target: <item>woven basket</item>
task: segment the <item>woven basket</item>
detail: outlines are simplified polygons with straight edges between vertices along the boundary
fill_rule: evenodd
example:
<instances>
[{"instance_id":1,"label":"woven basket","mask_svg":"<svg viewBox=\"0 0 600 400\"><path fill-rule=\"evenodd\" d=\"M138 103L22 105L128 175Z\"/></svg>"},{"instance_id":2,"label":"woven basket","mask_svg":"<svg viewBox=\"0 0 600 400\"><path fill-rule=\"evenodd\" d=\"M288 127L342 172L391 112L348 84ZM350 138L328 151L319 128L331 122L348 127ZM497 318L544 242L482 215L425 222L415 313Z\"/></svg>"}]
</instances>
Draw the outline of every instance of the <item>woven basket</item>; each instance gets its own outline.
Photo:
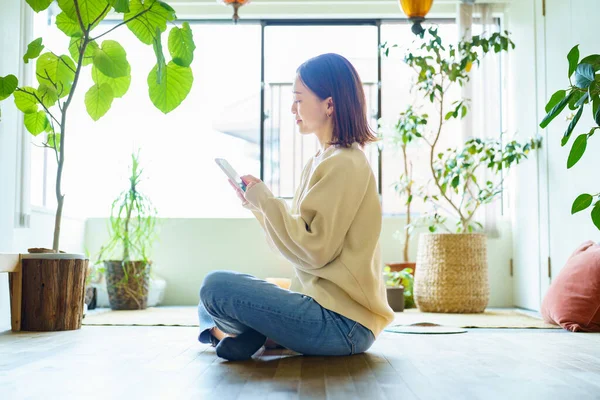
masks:
<instances>
[{"instance_id":1,"label":"woven basket","mask_svg":"<svg viewBox=\"0 0 600 400\"><path fill-rule=\"evenodd\" d=\"M487 259L487 242L485 234L428 234L420 234L416 263L414 286L414 297L416 304L421 311L426 312L457 313L480 313L484 311L489 301L489 289Z\"/></svg>"}]
</instances>

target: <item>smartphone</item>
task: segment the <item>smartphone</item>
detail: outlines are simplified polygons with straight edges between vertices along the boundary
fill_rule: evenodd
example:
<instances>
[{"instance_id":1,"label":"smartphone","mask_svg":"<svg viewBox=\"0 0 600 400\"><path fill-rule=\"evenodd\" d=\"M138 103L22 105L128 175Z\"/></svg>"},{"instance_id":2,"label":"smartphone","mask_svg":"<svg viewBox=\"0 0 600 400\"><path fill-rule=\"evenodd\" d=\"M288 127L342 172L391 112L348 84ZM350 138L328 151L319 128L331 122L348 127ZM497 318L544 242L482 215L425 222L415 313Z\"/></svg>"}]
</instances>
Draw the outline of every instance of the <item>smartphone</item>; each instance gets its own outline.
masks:
<instances>
[{"instance_id":1,"label":"smartphone","mask_svg":"<svg viewBox=\"0 0 600 400\"><path fill-rule=\"evenodd\" d=\"M219 166L224 173L244 191L246 191L246 184L242 180L240 176L233 168L228 161L222 158L215 158L215 161Z\"/></svg>"}]
</instances>

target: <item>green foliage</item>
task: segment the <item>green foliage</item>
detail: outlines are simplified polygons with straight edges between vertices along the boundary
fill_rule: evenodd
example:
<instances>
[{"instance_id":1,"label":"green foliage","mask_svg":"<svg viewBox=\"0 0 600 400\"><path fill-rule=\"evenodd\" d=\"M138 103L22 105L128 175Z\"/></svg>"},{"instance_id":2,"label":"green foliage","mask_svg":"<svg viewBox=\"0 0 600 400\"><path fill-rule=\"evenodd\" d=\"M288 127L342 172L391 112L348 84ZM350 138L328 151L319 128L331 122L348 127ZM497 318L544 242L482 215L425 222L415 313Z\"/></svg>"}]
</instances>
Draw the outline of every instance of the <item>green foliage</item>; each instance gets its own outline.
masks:
<instances>
[{"instance_id":1,"label":"green foliage","mask_svg":"<svg viewBox=\"0 0 600 400\"><path fill-rule=\"evenodd\" d=\"M193 81L191 65L195 48L190 24L183 23L182 28L174 26L169 33L169 50L172 60L167 63L162 52L160 37L167 29L167 23L176 20L175 10L165 2L154 0L56 0L61 11L56 17L57 28L65 34L68 41L69 55L57 55L42 44L42 37L30 42L23 58L25 64L36 58L36 77L40 87L18 87L18 80L13 74L0 78L0 102L14 94L15 105L25 114L24 125L32 135L47 133L44 145L55 150L58 164L56 180L57 214L55 222L53 249L58 252L60 227L64 198L61 187L62 175L65 157L64 150L69 106L75 94L80 75L85 72L85 67L92 65L91 72L94 85L86 89L85 104L88 114L95 121L107 114L115 99L125 96L131 81L131 70L125 49L115 40L105 40L99 45L98 39L125 25L145 44L152 44L157 57L157 62L147 79L151 101L164 113L168 113L180 105L190 92ZM123 15L123 21L99 33L101 23L111 9ZM27 4L36 12L46 10L53 0L27 0Z\"/></svg>"},{"instance_id":2,"label":"green foliage","mask_svg":"<svg viewBox=\"0 0 600 400\"><path fill-rule=\"evenodd\" d=\"M108 229L110 238L107 244L103 246L98 256L98 261L106 261L115 258L126 262L133 261L139 261L150 262L149 254L156 237L156 229L157 213L149 198L142 193L138 189L143 171L140 167L138 154L132 154L132 162L128 188L122 192L112 203Z\"/></svg>"},{"instance_id":3,"label":"green foliage","mask_svg":"<svg viewBox=\"0 0 600 400\"><path fill-rule=\"evenodd\" d=\"M404 288L405 308L414 308L415 306L413 294L414 277L412 268L406 268L400 271L396 271L392 272L389 266L384 266L384 278L388 287L396 287L403 286Z\"/></svg>"},{"instance_id":4,"label":"green foliage","mask_svg":"<svg viewBox=\"0 0 600 400\"><path fill-rule=\"evenodd\" d=\"M572 168L579 162L586 152L589 140L600 127L600 73L600 54L594 54L584 57L580 62L578 44L570 50L567 56L568 68L569 86L554 93L546 105L545 110L547 114L540 123L540 128L545 128L565 109L567 104L571 110L578 109L570 121L561 139L561 146L565 146L569 141L571 135L576 129L586 107L591 105L590 111L594 122L588 132L579 134L573 142L567 161L567 169ZM578 196L573 202L571 210L572 214L585 210L592 206L591 219L595 226L600 230L600 193L592 194L585 193ZM570 79L574 73L574 82Z\"/></svg>"},{"instance_id":5,"label":"green foliage","mask_svg":"<svg viewBox=\"0 0 600 400\"><path fill-rule=\"evenodd\" d=\"M500 195L502 190L502 178L496 182L488 181L481 185L478 180L485 170L496 178L503 171L520 162L530 151L538 149L541 143L540 138L533 138L522 144L512 140L504 146L497 140L470 139L460 148L437 152L436 147L448 120L465 118L469 111L469 99L462 99L448 105L447 96L452 87L464 85L470 78L469 74L473 65L479 65L484 56L491 52L499 53L514 48L514 43L505 35L495 33L487 37L477 35L468 40L462 40L456 45L445 45L435 29L431 28L422 34L414 49L407 52L403 61L416 72L415 90L433 104L439 115L434 118L416 114L410 109L410 118L401 119L401 125L407 132L406 136L399 135L397 140L409 142L417 138L429 146L429 161L431 172L431 180L423 184L416 194L432 206L433 212L422 215L408 229L424 224L432 233L441 228L451 232L445 225L449 217L456 221L455 232L472 232L482 228L481 224L473 220L476 211L481 206L489 203ZM566 107L570 99L565 99L564 93L558 93L552 98L557 107ZM407 186L415 184L411 180L401 179L401 184L396 187L405 195ZM419 135L415 135L413 125L427 128L428 134L419 131ZM386 43L382 47L386 56L391 48Z\"/></svg>"}]
</instances>

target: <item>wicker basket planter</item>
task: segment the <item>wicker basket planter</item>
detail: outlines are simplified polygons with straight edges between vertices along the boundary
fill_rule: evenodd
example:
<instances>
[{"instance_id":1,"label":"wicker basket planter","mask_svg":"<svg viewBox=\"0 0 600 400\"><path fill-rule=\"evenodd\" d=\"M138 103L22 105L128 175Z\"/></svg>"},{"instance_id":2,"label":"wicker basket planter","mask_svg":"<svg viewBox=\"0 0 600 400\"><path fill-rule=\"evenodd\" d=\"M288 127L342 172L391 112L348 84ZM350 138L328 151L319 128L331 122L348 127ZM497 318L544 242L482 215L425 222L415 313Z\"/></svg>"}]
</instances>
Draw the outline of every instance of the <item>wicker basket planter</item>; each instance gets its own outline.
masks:
<instances>
[{"instance_id":1,"label":"wicker basket planter","mask_svg":"<svg viewBox=\"0 0 600 400\"><path fill-rule=\"evenodd\" d=\"M420 235L417 254L414 287L414 297L417 307L424 312L457 313L480 313L484 311L489 301L489 289L487 259L487 237L483 234L428 234Z\"/></svg>"}]
</instances>

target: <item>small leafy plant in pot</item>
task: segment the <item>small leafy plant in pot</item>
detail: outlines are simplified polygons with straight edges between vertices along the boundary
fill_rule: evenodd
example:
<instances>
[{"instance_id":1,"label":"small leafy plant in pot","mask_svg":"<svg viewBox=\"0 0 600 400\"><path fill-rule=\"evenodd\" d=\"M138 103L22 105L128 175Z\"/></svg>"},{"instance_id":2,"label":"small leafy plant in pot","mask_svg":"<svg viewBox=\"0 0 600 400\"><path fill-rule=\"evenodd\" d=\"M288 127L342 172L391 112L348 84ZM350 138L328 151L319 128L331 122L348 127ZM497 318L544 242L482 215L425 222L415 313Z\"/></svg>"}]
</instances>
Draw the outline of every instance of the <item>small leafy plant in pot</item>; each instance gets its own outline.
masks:
<instances>
[{"instance_id":1,"label":"small leafy plant in pot","mask_svg":"<svg viewBox=\"0 0 600 400\"><path fill-rule=\"evenodd\" d=\"M399 271L392 271L390 267L386 266L384 269L384 277L386 281L388 303L393 310L397 312L401 312L406 308L411 308L415 307L413 296L413 284L414 280L413 275L413 271L410 267Z\"/></svg>"},{"instance_id":2,"label":"small leafy plant in pot","mask_svg":"<svg viewBox=\"0 0 600 400\"><path fill-rule=\"evenodd\" d=\"M106 276L107 290L112 310L122 310L143 309L147 308L149 281L152 263L149 257L149 253L156 238L156 231L157 213L149 198L140 192L138 188L143 170L139 168L139 154L132 154L132 163L128 189L123 191L112 204L108 227L110 238L107 244L101 248L97 261L103 265L100 269ZM122 255L121 259L106 259L118 252Z\"/></svg>"}]
</instances>

